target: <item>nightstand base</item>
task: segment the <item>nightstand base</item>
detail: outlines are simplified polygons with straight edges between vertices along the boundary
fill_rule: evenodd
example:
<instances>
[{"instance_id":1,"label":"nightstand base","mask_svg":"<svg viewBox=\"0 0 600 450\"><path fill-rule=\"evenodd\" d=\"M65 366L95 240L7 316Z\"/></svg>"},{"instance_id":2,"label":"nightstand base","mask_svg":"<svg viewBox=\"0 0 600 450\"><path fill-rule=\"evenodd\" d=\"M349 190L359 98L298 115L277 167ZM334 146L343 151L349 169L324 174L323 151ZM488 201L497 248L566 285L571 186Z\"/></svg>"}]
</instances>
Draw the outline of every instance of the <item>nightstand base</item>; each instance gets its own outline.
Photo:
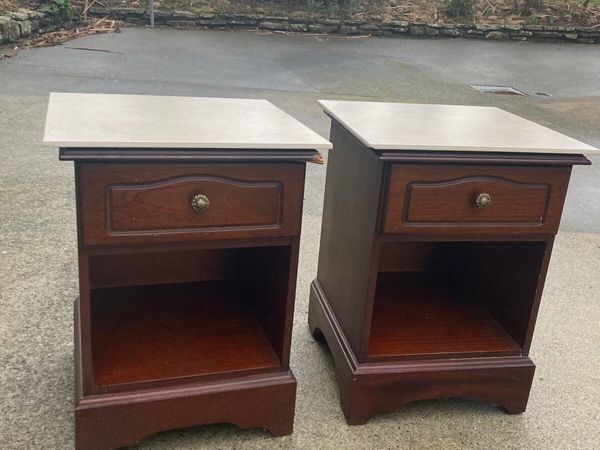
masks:
<instances>
[{"instance_id":1,"label":"nightstand base","mask_svg":"<svg viewBox=\"0 0 600 450\"><path fill-rule=\"evenodd\" d=\"M265 428L277 437L292 433L293 429L296 388L296 381L291 371L279 372L220 380L182 383L176 385L106 394L82 395L81 384L83 369L80 356L80 344L79 309L77 300L75 307L75 420L76 448L80 450L107 450L132 445L151 434L166 430L218 423L230 423L243 428Z\"/></svg>"},{"instance_id":2,"label":"nightstand base","mask_svg":"<svg viewBox=\"0 0 600 450\"><path fill-rule=\"evenodd\" d=\"M465 397L474 398L484 403L498 404L511 414L517 414L525 411L536 365L529 358L522 356L500 357L480 357L457 359L410 360L369 363L359 363L335 316L319 284L316 279L311 285L309 312L309 328L314 337L323 335L333 356L340 389L341 404L348 424L364 424L375 414L396 409L407 403L419 400L452 397Z\"/></svg>"}]
</instances>

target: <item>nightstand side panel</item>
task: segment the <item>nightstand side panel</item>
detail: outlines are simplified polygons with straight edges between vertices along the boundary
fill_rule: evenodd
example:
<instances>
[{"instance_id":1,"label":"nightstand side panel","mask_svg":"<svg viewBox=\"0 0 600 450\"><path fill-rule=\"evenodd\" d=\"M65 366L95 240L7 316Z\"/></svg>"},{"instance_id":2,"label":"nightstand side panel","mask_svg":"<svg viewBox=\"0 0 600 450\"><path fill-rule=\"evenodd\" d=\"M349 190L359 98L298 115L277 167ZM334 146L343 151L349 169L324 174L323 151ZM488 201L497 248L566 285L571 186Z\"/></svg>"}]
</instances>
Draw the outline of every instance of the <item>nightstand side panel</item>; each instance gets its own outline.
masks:
<instances>
[{"instance_id":1,"label":"nightstand side panel","mask_svg":"<svg viewBox=\"0 0 600 450\"><path fill-rule=\"evenodd\" d=\"M318 271L318 280L355 354L360 361L366 359L366 348L368 340L370 317L370 306L374 291L376 274L372 273L374 244L379 212L379 203L384 172L384 166L370 150L366 148L333 120L331 131L331 140L335 147L329 152Z\"/></svg>"}]
</instances>

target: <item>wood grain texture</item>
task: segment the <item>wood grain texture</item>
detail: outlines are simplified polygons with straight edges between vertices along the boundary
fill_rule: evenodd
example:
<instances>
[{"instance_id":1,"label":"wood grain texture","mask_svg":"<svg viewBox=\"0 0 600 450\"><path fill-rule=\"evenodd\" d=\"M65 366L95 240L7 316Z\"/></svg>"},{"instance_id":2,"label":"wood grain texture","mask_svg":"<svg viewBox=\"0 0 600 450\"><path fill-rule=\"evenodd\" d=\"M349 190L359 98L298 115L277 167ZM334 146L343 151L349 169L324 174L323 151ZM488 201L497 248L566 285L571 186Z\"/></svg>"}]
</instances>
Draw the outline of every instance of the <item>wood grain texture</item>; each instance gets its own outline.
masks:
<instances>
[{"instance_id":1,"label":"wood grain texture","mask_svg":"<svg viewBox=\"0 0 600 450\"><path fill-rule=\"evenodd\" d=\"M292 245L294 240L297 236L282 236L280 237L248 238L237 239L181 241L167 242L156 242L152 241L142 245L133 243L96 246L82 246L88 256L106 255L138 255L157 253L176 253L190 251L200 251L251 248L260 247L288 246Z\"/></svg>"},{"instance_id":2,"label":"wood grain texture","mask_svg":"<svg viewBox=\"0 0 600 450\"><path fill-rule=\"evenodd\" d=\"M481 303L510 334L523 349L523 354L528 355L536 317L543 289L552 247L553 237L546 241L538 242L504 242L466 243L457 252L457 257L462 256L463 266L462 288L471 296L479 299Z\"/></svg>"},{"instance_id":3,"label":"wood grain texture","mask_svg":"<svg viewBox=\"0 0 600 450\"><path fill-rule=\"evenodd\" d=\"M83 367L81 357L81 337L79 300L75 304L75 384L75 426L76 446L77 450L99 450L114 449L135 444L147 436L160 431L216 423L231 423L243 428L265 428L277 437L290 434L293 430L296 390L296 380L290 371L284 371L226 379L215 379L199 382L152 388L141 391L130 391L97 395L85 395L82 388Z\"/></svg>"},{"instance_id":4,"label":"wood grain texture","mask_svg":"<svg viewBox=\"0 0 600 450\"><path fill-rule=\"evenodd\" d=\"M183 176L156 182L116 184L107 186L107 222L110 233L131 232L152 232L157 233L200 229L208 231L217 229L279 227L282 205L282 185L277 182L242 182L221 177L200 175L201 176ZM191 207L192 200L195 194L205 195L210 201L208 209L202 213L198 213Z\"/></svg>"},{"instance_id":5,"label":"wood grain texture","mask_svg":"<svg viewBox=\"0 0 600 450\"><path fill-rule=\"evenodd\" d=\"M160 251L148 252L91 255L89 259L90 269L90 285L92 289L112 287L120 287L191 282L217 280L234 280L237 275L237 261L238 249L179 250L175 251L169 251L164 249Z\"/></svg>"},{"instance_id":6,"label":"wood grain texture","mask_svg":"<svg viewBox=\"0 0 600 450\"><path fill-rule=\"evenodd\" d=\"M250 298L253 310L281 363L281 367L285 369L289 367L296 283L299 246L299 239L296 238L291 246L281 247L267 247L251 249L245 249L238 254L238 276L252 294Z\"/></svg>"},{"instance_id":7,"label":"wood grain texture","mask_svg":"<svg viewBox=\"0 0 600 450\"><path fill-rule=\"evenodd\" d=\"M406 202L405 223L410 225L425 224L441 224L445 225L500 224L543 225L550 192L548 184L517 183L497 177L475 177L462 178L446 182L412 182L408 189ZM477 207L476 200L479 193L488 193L493 191L492 204L485 208Z\"/></svg>"},{"instance_id":8,"label":"wood grain texture","mask_svg":"<svg viewBox=\"0 0 600 450\"><path fill-rule=\"evenodd\" d=\"M552 237L536 241L510 241L510 236L499 240L443 241L382 241L378 268L379 275L378 292L383 292L382 298L396 298L398 308L402 308L403 300L411 304L421 300L431 302L439 302L445 297L486 310L505 331L523 350L523 354L528 354L534 310L538 307L549 260ZM424 280L428 273L430 278L427 284Z\"/></svg>"},{"instance_id":9,"label":"wood grain texture","mask_svg":"<svg viewBox=\"0 0 600 450\"><path fill-rule=\"evenodd\" d=\"M383 181L383 165L353 137L335 123L332 123L331 134L334 145L328 156L327 174L317 277L328 297L339 321L356 354L362 359L367 359L368 330L364 326L369 321L367 303L374 290L375 283L370 270L373 253L373 239L376 232L380 193Z\"/></svg>"},{"instance_id":10,"label":"wood grain texture","mask_svg":"<svg viewBox=\"0 0 600 450\"><path fill-rule=\"evenodd\" d=\"M251 237L292 236L298 234L303 193L304 163L236 164L108 164L80 163L81 203L83 210L83 238L86 245L181 241L185 240L245 238ZM195 212L190 204L195 194L205 194L210 200L209 210L200 214Z\"/></svg>"},{"instance_id":11,"label":"wood grain texture","mask_svg":"<svg viewBox=\"0 0 600 450\"><path fill-rule=\"evenodd\" d=\"M296 380L290 372L284 374L279 373L244 379L162 389L150 391L143 395L113 394L97 399L88 397L80 401L75 410L76 450L104 450L132 446L144 438L157 432L209 424L229 423L244 429L254 428L265 429L276 437L290 435L293 431L296 391Z\"/></svg>"},{"instance_id":12,"label":"wood grain texture","mask_svg":"<svg viewBox=\"0 0 600 450\"><path fill-rule=\"evenodd\" d=\"M439 265L438 261L444 257L440 254L443 250L443 246L436 242L408 241L384 241L378 240L378 244L380 248L378 261L375 262L377 272L425 272L430 271L437 265Z\"/></svg>"},{"instance_id":13,"label":"wood grain texture","mask_svg":"<svg viewBox=\"0 0 600 450\"><path fill-rule=\"evenodd\" d=\"M452 285L438 275L425 272L410 272L390 273L380 272L378 278L369 346L369 361L388 361L392 359L419 359L493 356L520 356L523 350L508 333L495 320L481 304L481 299L463 300L460 292L456 292Z\"/></svg>"},{"instance_id":14,"label":"wood grain texture","mask_svg":"<svg viewBox=\"0 0 600 450\"><path fill-rule=\"evenodd\" d=\"M522 413L526 407L535 369L533 362L527 357L520 356L504 357L483 357L463 359L447 359L416 361L394 361L370 363L359 363L354 354L319 283L315 280L311 285L309 309L309 327L314 336L323 335L332 354L339 383L342 408L348 424L354 425L366 423L373 415L393 410L413 401L450 397L470 397L487 404L499 404L511 414Z\"/></svg>"},{"instance_id":15,"label":"wood grain texture","mask_svg":"<svg viewBox=\"0 0 600 450\"><path fill-rule=\"evenodd\" d=\"M98 392L107 391L102 387L165 380L176 378L221 374L230 372L279 369L280 363L254 312L250 306L251 298L246 287L231 281L102 289L92 292L92 350L94 365L94 377Z\"/></svg>"},{"instance_id":16,"label":"wood grain texture","mask_svg":"<svg viewBox=\"0 0 600 450\"><path fill-rule=\"evenodd\" d=\"M386 207L382 233L453 233L458 234L481 233L555 233L558 229L571 169L567 167L534 168L485 166L458 167L447 165L413 165L391 164L386 199ZM493 201L487 208L477 208L476 198L479 193L488 193Z\"/></svg>"},{"instance_id":17,"label":"wood grain texture","mask_svg":"<svg viewBox=\"0 0 600 450\"><path fill-rule=\"evenodd\" d=\"M82 193L80 171L77 163L74 167L75 191L75 196L77 223L78 266L79 292L79 296L76 302L75 321L76 325L80 328L81 332L79 336L76 335L76 341L80 340L80 347L75 350L75 358L81 360L81 374L80 378L81 388L83 395L87 395L93 392L94 388L93 373L93 367L91 347L91 316L90 312L91 306L90 298L91 284L90 262L88 253L83 245L83 214L81 206L81 201ZM75 369L77 375L77 366Z\"/></svg>"}]
</instances>

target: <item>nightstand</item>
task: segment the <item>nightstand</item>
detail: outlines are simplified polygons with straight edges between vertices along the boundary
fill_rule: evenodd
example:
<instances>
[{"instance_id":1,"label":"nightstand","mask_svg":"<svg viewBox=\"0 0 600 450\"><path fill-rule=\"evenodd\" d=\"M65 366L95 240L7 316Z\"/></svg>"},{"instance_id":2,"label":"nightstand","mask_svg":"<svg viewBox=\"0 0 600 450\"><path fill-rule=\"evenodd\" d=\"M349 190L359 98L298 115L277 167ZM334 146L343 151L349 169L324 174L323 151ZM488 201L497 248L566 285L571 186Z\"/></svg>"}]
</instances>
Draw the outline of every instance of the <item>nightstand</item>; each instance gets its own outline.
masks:
<instances>
[{"instance_id":1,"label":"nightstand","mask_svg":"<svg viewBox=\"0 0 600 450\"><path fill-rule=\"evenodd\" d=\"M107 449L133 444L148 435L162 430L228 421L241 427L264 427L277 436L293 432L296 381L289 367L292 326L306 163L331 144L265 100L78 94L50 94L44 144L60 148L60 160L75 162L80 295L75 304L75 425L77 449Z\"/></svg>"},{"instance_id":2,"label":"nightstand","mask_svg":"<svg viewBox=\"0 0 600 450\"><path fill-rule=\"evenodd\" d=\"M318 274L311 287L309 324L314 336L323 334L333 355L340 387L342 408L349 424L365 423L375 413L395 409L411 401L447 397L469 397L503 406L511 414L525 411L535 370L529 351L555 234L558 229L572 166L590 163L582 154L599 152L595 148L497 108L460 106L328 101L321 104L332 120L331 137L334 148L329 152Z\"/></svg>"}]
</instances>

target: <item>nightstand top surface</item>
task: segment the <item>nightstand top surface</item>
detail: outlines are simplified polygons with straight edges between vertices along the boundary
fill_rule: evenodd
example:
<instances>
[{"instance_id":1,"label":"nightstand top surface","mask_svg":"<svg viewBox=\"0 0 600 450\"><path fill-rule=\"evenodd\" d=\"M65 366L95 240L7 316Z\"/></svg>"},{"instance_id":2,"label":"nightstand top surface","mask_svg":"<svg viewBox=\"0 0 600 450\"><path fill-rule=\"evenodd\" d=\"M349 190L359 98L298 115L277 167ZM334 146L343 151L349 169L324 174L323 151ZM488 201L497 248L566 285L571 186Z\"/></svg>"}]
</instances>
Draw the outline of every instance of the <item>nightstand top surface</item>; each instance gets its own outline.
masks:
<instances>
[{"instance_id":1,"label":"nightstand top surface","mask_svg":"<svg viewBox=\"0 0 600 450\"><path fill-rule=\"evenodd\" d=\"M50 93L43 145L59 147L130 148L194 148L231 149L326 149L332 147L328 141L289 115L266 100L133 95Z\"/></svg>"},{"instance_id":2,"label":"nightstand top surface","mask_svg":"<svg viewBox=\"0 0 600 450\"><path fill-rule=\"evenodd\" d=\"M446 105L414 104L320 100L320 104L331 117L351 133L366 146L374 150L461 151L584 154L600 154L600 150L543 126L495 107Z\"/></svg>"}]
</instances>

